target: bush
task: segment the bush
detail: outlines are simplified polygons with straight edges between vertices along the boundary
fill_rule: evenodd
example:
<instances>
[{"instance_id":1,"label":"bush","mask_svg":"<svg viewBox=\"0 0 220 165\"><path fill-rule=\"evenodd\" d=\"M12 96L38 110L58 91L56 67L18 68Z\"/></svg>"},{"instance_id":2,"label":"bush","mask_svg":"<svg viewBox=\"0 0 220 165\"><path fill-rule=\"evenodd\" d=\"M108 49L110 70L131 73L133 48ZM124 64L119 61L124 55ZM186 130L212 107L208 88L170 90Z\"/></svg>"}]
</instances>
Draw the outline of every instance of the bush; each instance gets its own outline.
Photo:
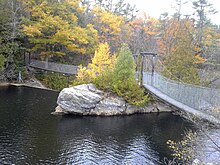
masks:
<instances>
[{"instance_id":1,"label":"bush","mask_svg":"<svg viewBox=\"0 0 220 165\"><path fill-rule=\"evenodd\" d=\"M44 74L36 76L42 81L44 85L51 89L57 90L61 90L64 88L70 87L69 86L73 80L75 78L71 77L66 76L68 75L64 75L57 73L46 73Z\"/></svg>"},{"instance_id":2,"label":"bush","mask_svg":"<svg viewBox=\"0 0 220 165\"><path fill-rule=\"evenodd\" d=\"M112 91L112 79L113 73L112 69L108 69L104 70L99 76L97 76L94 82L99 89L106 91Z\"/></svg>"},{"instance_id":3,"label":"bush","mask_svg":"<svg viewBox=\"0 0 220 165\"><path fill-rule=\"evenodd\" d=\"M0 54L0 70L1 72L4 68L4 64L6 60L4 56Z\"/></svg>"},{"instance_id":4,"label":"bush","mask_svg":"<svg viewBox=\"0 0 220 165\"><path fill-rule=\"evenodd\" d=\"M187 131L189 132L185 132L185 136L181 141L177 142L176 142L172 140L168 140L167 143L169 146L169 147L173 152L172 156L174 156L180 164L191 164L191 163L195 158L196 152L195 154L196 149L195 144L197 138L197 134L191 130Z\"/></svg>"}]
</instances>

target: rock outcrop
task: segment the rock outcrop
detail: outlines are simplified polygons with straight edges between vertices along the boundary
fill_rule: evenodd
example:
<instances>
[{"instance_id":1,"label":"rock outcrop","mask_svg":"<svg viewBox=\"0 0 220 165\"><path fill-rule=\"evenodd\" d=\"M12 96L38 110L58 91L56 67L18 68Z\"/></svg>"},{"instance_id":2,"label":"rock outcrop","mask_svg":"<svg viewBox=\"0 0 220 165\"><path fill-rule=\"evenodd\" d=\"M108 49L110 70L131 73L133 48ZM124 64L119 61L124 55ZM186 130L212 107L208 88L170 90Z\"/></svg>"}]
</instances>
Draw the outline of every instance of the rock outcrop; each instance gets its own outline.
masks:
<instances>
[{"instance_id":1,"label":"rock outcrop","mask_svg":"<svg viewBox=\"0 0 220 165\"><path fill-rule=\"evenodd\" d=\"M140 113L157 112L171 111L171 108L168 107L159 102L149 103L147 106L143 107L134 106L129 104L124 100L122 98L112 94L101 91L96 88L94 84L82 84L84 85L80 85L68 88L64 88L60 93L58 97L57 102L58 106L56 107L55 112L52 112L52 114L57 115L69 114L82 115L94 115L103 116L124 115L128 115L136 113Z\"/></svg>"}]
</instances>

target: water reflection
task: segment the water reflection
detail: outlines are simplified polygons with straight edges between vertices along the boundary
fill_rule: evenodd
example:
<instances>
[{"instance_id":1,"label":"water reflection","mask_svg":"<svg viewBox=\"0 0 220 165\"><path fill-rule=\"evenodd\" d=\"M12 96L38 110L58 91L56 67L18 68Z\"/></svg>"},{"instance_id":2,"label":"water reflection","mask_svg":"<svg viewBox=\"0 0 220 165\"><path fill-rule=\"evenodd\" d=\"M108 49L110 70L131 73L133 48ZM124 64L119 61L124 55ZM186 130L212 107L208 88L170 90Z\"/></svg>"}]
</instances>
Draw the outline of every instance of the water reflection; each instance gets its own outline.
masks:
<instances>
[{"instance_id":1,"label":"water reflection","mask_svg":"<svg viewBox=\"0 0 220 165\"><path fill-rule=\"evenodd\" d=\"M204 162L204 164L212 162L218 164L220 164L220 147L219 149L220 143L220 133L219 129L210 129L207 131L208 130L204 130L198 134L198 139L196 143L196 147L197 157L198 159Z\"/></svg>"},{"instance_id":2,"label":"water reflection","mask_svg":"<svg viewBox=\"0 0 220 165\"><path fill-rule=\"evenodd\" d=\"M64 142L62 145L62 149L64 153L69 153L70 157L66 157L66 161L73 162L77 161L77 165L85 161L91 162L101 162L99 163L113 162L121 164L132 163L136 162L139 163L157 164L163 161L163 157L170 157L170 151L166 145L166 141L170 139L174 139L178 140L185 129L187 125L182 119L177 116L174 116L168 113L162 113L160 114L136 115L124 117L114 117L110 118L96 117L63 117L58 124L59 138ZM78 147L80 148L80 152L76 152ZM73 159L77 156L77 160Z\"/></svg>"},{"instance_id":3,"label":"water reflection","mask_svg":"<svg viewBox=\"0 0 220 165\"><path fill-rule=\"evenodd\" d=\"M184 121L179 117L168 113L154 114L136 115L121 117L82 117L70 116L56 117L49 114L53 111L56 105L56 100L58 93L29 88L21 88L9 87L0 89L0 164L90 164L159 164L163 161L164 157L170 157L171 152L165 142L170 139L179 140L182 136L184 130L191 128L190 124Z\"/></svg>"}]
</instances>

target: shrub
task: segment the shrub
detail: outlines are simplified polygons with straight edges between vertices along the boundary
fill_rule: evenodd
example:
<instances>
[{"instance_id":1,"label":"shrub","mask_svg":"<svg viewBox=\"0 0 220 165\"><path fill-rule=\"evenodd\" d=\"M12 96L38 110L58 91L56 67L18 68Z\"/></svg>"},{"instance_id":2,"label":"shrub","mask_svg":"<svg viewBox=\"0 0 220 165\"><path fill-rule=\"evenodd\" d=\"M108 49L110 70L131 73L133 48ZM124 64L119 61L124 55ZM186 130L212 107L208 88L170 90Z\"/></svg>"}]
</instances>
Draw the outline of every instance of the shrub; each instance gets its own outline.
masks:
<instances>
[{"instance_id":1,"label":"shrub","mask_svg":"<svg viewBox=\"0 0 220 165\"><path fill-rule=\"evenodd\" d=\"M0 70L1 72L4 68L4 64L6 60L4 56L0 54Z\"/></svg>"},{"instance_id":2,"label":"shrub","mask_svg":"<svg viewBox=\"0 0 220 165\"><path fill-rule=\"evenodd\" d=\"M75 78L71 77L66 76L68 75L64 75L57 73L46 73L37 77L42 81L44 85L51 89L58 90L62 90L64 88L69 87L69 86L73 80Z\"/></svg>"},{"instance_id":3,"label":"shrub","mask_svg":"<svg viewBox=\"0 0 220 165\"><path fill-rule=\"evenodd\" d=\"M169 147L173 152L173 154L172 154L176 159L177 157L177 161L182 164L186 164L192 162L195 158L195 142L197 138L197 134L191 130L189 130L189 131L185 133L185 136L181 141L177 142L170 140L167 141L167 143L169 146Z\"/></svg>"},{"instance_id":4,"label":"shrub","mask_svg":"<svg viewBox=\"0 0 220 165\"><path fill-rule=\"evenodd\" d=\"M107 68L109 69L104 70L101 74L97 76L94 82L99 89L106 91L112 91L112 79L113 73L112 69L111 69Z\"/></svg>"}]
</instances>

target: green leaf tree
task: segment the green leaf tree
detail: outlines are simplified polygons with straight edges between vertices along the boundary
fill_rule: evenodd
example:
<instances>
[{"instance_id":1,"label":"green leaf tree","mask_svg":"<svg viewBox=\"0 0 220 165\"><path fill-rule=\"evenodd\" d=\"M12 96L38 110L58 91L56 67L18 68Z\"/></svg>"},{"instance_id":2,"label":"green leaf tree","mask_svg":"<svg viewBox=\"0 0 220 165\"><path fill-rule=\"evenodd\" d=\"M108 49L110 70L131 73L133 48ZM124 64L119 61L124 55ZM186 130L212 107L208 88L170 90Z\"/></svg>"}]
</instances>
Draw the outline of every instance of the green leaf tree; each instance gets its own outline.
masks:
<instances>
[{"instance_id":1,"label":"green leaf tree","mask_svg":"<svg viewBox=\"0 0 220 165\"><path fill-rule=\"evenodd\" d=\"M115 66L113 72L113 82L112 87L114 92L120 96L121 96L128 102L134 105L141 106L143 106L148 100L149 102L149 97L144 94L144 89L139 88L141 87L137 84L135 73L135 63L130 50L129 49L128 45L124 44L123 44L119 52L119 54L116 60Z\"/></svg>"}]
</instances>

